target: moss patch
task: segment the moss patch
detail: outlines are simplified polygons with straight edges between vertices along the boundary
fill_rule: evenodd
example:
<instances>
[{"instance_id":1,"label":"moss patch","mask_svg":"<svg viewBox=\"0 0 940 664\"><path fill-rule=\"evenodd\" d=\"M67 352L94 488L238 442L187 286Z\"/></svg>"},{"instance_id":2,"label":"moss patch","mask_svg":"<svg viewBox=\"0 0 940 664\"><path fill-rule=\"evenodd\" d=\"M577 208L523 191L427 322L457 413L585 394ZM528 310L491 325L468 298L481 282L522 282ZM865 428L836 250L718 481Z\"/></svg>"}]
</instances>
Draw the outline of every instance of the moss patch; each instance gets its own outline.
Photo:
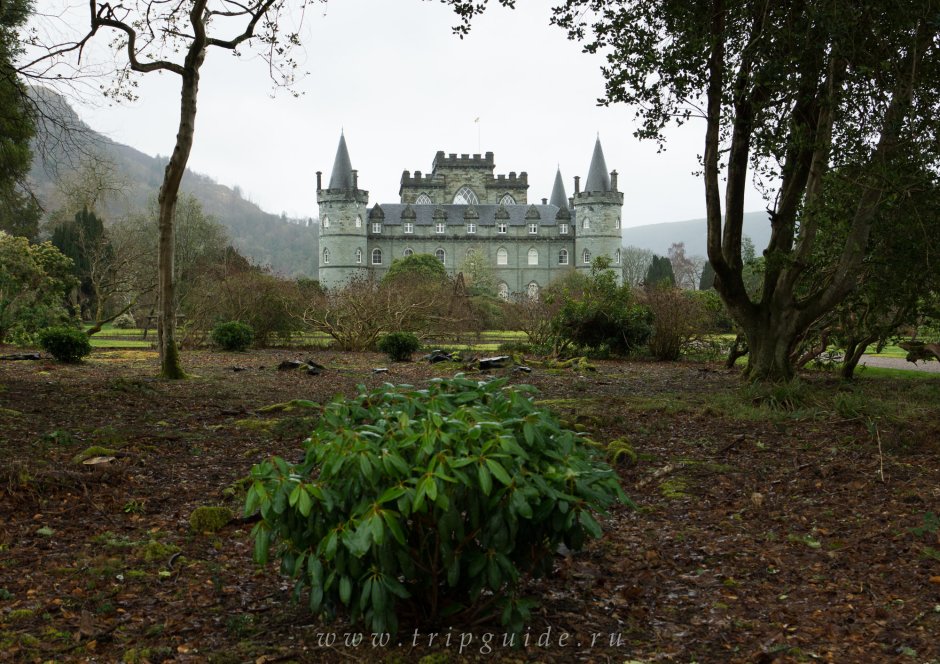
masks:
<instances>
[{"instance_id":1,"label":"moss patch","mask_svg":"<svg viewBox=\"0 0 940 664\"><path fill-rule=\"evenodd\" d=\"M232 510L226 507L202 506L194 510L190 517L189 523L192 530L196 532L216 532L220 530L235 516Z\"/></svg>"},{"instance_id":2,"label":"moss patch","mask_svg":"<svg viewBox=\"0 0 940 664\"><path fill-rule=\"evenodd\" d=\"M150 540L148 543L136 549L135 554L146 562L163 561L181 550L177 545L163 543L155 540Z\"/></svg>"},{"instance_id":3,"label":"moss patch","mask_svg":"<svg viewBox=\"0 0 940 664\"><path fill-rule=\"evenodd\" d=\"M685 498L689 496L687 492L688 486L687 482L681 478L671 478L662 482L659 487L662 495L669 500Z\"/></svg>"}]
</instances>

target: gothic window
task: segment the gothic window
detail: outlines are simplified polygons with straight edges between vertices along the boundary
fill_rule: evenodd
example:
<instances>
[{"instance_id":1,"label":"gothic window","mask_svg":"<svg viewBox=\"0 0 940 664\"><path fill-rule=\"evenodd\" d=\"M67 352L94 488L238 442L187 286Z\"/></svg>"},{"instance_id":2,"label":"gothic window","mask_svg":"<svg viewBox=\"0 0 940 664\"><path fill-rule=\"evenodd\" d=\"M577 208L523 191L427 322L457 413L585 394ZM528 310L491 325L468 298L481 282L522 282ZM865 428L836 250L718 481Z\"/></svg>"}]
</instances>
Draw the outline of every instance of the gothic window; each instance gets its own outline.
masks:
<instances>
[{"instance_id":1,"label":"gothic window","mask_svg":"<svg viewBox=\"0 0 940 664\"><path fill-rule=\"evenodd\" d=\"M329 228L330 226L330 221L328 216L324 216L322 220L322 227L325 228Z\"/></svg>"},{"instance_id":2,"label":"gothic window","mask_svg":"<svg viewBox=\"0 0 940 664\"><path fill-rule=\"evenodd\" d=\"M406 257L411 256L414 254L414 250L410 247L405 249L403 255Z\"/></svg>"},{"instance_id":3,"label":"gothic window","mask_svg":"<svg viewBox=\"0 0 940 664\"><path fill-rule=\"evenodd\" d=\"M560 249L558 256L558 261L559 265L568 265L569 261L569 255L567 249Z\"/></svg>"},{"instance_id":4,"label":"gothic window","mask_svg":"<svg viewBox=\"0 0 940 664\"><path fill-rule=\"evenodd\" d=\"M621 218L618 216L615 221L615 227L616 229L620 229L621 227Z\"/></svg>"},{"instance_id":5,"label":"gothic window","mask_svg":"<svg viewBox=\"0 0 940 664\"><path fill-rule=\"evenodd\" d=\"M569 225L566 223L561 223L558 227L558 233L561 235L567 235L569 231Z\"/></svg>"},{"instance_id":6,"label":"gothic window","mask_svg":"<svg viewBox=\"0 0 940 664\"><path fill-rule=\"evenodd\" d=\"M505 300L509 300L509 289L508 285L504 282L500 282L497 287L497 293L499 298Z\"/></svg>"},{"instance_id":7,"label":"gothic window","mask_svg":"<svg viewBox=\"0 0 940 664\"><path fill-rule=\"evenodd\" d=\"M527 296L533 300L537 300L539 295L539 285L534 281L528 284L527 289Z\"/></svg>"},{"instance_id":8,"label":"gothic window","mask_svg":"<svg viewBox=\"0 0 940 664\"><path fill-rule=\"evenodd\" d=\"M585 264L590 264L591 262L591 253L588 249L584 249L582 253L582 262Z\"/></svg>"},{"instance_id":9,"label":"gothic window","mask_svg":"<svg viewBox=\"0 0 940 664\"><path fill-rule=\"evenodd\" d=\"M476 224L474 223L468 223L467 226L467 233L470 234L475 234L476 232Z\"/></svg>"},{"instance_id":10,"label":"gothic window","mask_svg":"<svg viewBox=\"0 0 940 664\"><path fill-rule=\"evenodd\" d=\"M536 223L530 223L528 226L528 230L529 234L537 234L538 232L538 224Z\"/></svg>"},{"instance_id":11,"label":"gothic window","mask_svg":"<svg viewBox=\"0 0 940 664\"><path fill-rule=\"evenodd\" d=\"M415 204L420 205L432 205L432 200L427 194L423 193L416 198Z\"/></svg>"},{"instance_id":12,"label":"gothic window","mask_svg":"<svg viewBox=\"0 0 940 664\"><path fill-rule=\"evenodd\" d=\"M361 249L362 248L357 248L355 252L355 261L358 265L362 263L363 253Z\"/></svg>"},{"instance_id":13,"label":"gothic window","mask_svg":"<svg viewBox=\"0 0 940 664\"><path fill-rule=\"evenodd\" d=\"M380 234L382 231L382 224L380 223L373 223L372 226L372 232L376 234Z\"/></svg>"},{"instance_id":14,"label":"gothic window","mask_svg":"<svg viewBox=\"0 0 940 664\"><path fill-rule=\"evenodd\" d=\"M498 224L497 231L498 233L503 234L507 233L507 224L503 222L502 222Z\"/></svg>"},{"instance_id":15,"label":"gothic window","mask_svg":"<svg viewBox=\"0 0 940 664\"><path fill-rule=\"evenodd\" d=\"M530 248L528 251L527 258L528 265L532 266L533 265L538 265L539 261L538 251L534 248Z\"/></svg>"},{"instance_id":16,"label":"gothic window","mask_svg":"<svg viewBox=\"0 0 940 664\"><path fill-rule=\"evenodd\" d=\"M323 263L325 264L329 264L330 262L330 252L328 248L324 248L322 254Z\"/></svg>"},{"instance_id":17,"label":"gothic window","mask_svg":"<svg viewBox=\"0 0 940 664\"><path fill-rule=\"evenodd\" d=\"M615 253L615 261L614 259L615 264L620 265L621 263L621 250L617 249Z\"/></svg>"},{"instance_id":18,"label":"gothic window","mask_svg":"<svg viewBox=\"0 0 940 664\"><path fill-rule=\"evenodd\" d=\"M443 248L439 248L435 251L435 255L441 263L446 263L446 253Z\"/></svg>"},{"instance_id":19,"label":"gothic window","mask_svg":"<svg viewBox=\"0 0 940 664\"><path fill-rule=\"evenodd\" d=\"M497 265L502 266L508 265L508 252L505 248L501 247L497 249Z\"/></svg>"},{"instance_id":20,"label":"gothic window","mask_svg":"<svg viewBox=\"0 0 940 664\"><path fill-rule=\"evenodd\" d=\"M469 186L463 185L456 193L453 200L453 204L474 205L478 205L479 201L477 196Z\"/></svg>"},{"instance_id":21,"label":"gothic window","mask_svg":"<svg viewBox=\"0 0 940 664\"><path fill-rule=\"evenodd\" d=\"M582 222L582 229L586 229L584 230L590 229L590 222L589 218L585 217Z\"/></svg>"},{"instance_id":22,"label":"gothic window","mask_svg":"<svg viewBox=\"0 0 940 664\"><path fill-rule=\"evenodd\" d=\"M407 234L413 234L414 230L414 224L411 222L405 222L404 225L404 233Z\"/></svg>"},{"instance_id":23,"label":"gothic window","mask_svg":"<svg viewBox=\"0 0 940 664\"><path fill-rule=\"evenodd\" d=\"M502 205L515 205L516 203L515 199L509 194L506 194L500 199L499 203Z\"/></svg>"},{"instance_id":24,"label":"gothic window","mask_svg":"<svg viewBox=\"0 0 940 664\"><path fill-rule=\"evenodd\" d=\"M372 265L382 265L382 251L379 249L374 249L371 254L372 258Z\"/></svg>"},{"instance_id":25,"label":"gothic window","mask_svg":"<svg viewBox=\"0 0 940 664\"><path fill-rule=\"evenodd\" d=\"M435 229L436 233L441 234L445 233L445 223L443 222L437 222L436 225Z\"/></svg>"},{"instance_id":26,"label":"gothic window","mask_svg":"<svg viewBox=\"0 0 940 664\"><path fill-rule=\"evenodd\" d=\"M355 224L356 228L361 228L362 226L362 217L357 215Z\"/></svg>"}]
</instances>

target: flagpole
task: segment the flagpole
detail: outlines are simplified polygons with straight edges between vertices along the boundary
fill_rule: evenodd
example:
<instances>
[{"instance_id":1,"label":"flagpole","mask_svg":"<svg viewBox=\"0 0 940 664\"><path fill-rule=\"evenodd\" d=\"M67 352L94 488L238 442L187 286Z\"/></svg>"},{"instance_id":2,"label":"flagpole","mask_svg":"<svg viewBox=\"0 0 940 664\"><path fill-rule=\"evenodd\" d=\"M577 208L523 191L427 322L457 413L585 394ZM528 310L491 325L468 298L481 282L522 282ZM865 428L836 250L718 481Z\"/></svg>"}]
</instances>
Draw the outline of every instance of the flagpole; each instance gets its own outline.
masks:
<instances>
[{"instance_id":1,"label":"flagpole","mask_svg":"<svg viewBox=\"0 0 940 664\"><path fill-rule=\"evenodd\" d=\"M478 134L478 153L482 153L481 144L481 127L480 118L479 116L473 121L477 124Z\"/></svg>"}]
</instances>

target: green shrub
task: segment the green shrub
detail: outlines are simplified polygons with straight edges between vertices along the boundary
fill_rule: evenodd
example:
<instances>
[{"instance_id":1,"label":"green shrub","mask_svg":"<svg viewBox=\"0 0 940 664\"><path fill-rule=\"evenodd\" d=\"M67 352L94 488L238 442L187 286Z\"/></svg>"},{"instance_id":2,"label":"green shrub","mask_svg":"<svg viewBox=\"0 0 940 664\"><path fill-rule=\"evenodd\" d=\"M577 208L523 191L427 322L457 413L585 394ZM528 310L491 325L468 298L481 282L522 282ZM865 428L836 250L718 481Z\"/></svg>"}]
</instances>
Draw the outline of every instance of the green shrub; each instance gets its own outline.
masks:
<instances>
[{"instance_id":1,"label":"green shrub","mask_svg":"<svg viewBox=\"0 0 940 664\"><path fill-rule=\"evenodd\" d=\"M115 318L112 324L115 329L132 329L136 328L136 321L134 317L131 313L127 312Z\"/></svg>"},{"instance_id":2,"label":"green shrub","mask_svg":"<svg viewBox=\"0 0 940 664\"><path fill-rule=\"evenodd\" d=\"M295 578L297 596L309 586L311 611L332 616L343 609L375 632L397 631L396 605L407 601L411 615L429 625L483 601L491 612L501 607L503 623L516 632L522 629L532 603L514 595L521 576L549 573L559 543L580 550L587 536L600 537L601 529L593 514L620 500L628 502L613 472L579 434L563 428L552 414L535 408L529 386L508 387L505 379L477 383L460 375L432 381L427 389L387 385L368 393L362 386L356 399L339 398L327 405L306 445L306 458L295 466L278 457L254 466L246 499L246 515L260 509L261 520L254 529L256 561L266 563L271 546L280 558L282 572Z\"/></svg>"},{"instance_id":3,"label":"green shrub","mask_svg":"<svg viewBox=\"0 0 940 664\"><path fill-rule=\"evenodd\" d=\"M67 363L77 363L91 352L91 346L88 336L82 331L75 328L63 327L53 327L42 330L39 334L38 339L40 347L47 351L57 360Z\"/></svg>"},{"instance_id":4,"label":"green shrub","mask_svg":"<svg viewBox=\"0 0 940 664\"><path fill-rule=\"evenodd\" d=\"M254 334L251 327L243 323L236 321L231 321L216 325L211 332L211 338L212 342L224 350L229 351L245 351L251 344L254 338Z\"/></svg>"},{"instance_id":5,"label":"green shrub","mask_svg":"<svg viewBox=\"0 0 940 664\"><path fill-rule=\"evenodd\" d=\"M421 344L419 340L413 333L407 332L394 332L384 336L378 341L378 350L385 353L394 361L406 361L410 360L413 354L420 348Z\"/></svg>"}]
</instances>

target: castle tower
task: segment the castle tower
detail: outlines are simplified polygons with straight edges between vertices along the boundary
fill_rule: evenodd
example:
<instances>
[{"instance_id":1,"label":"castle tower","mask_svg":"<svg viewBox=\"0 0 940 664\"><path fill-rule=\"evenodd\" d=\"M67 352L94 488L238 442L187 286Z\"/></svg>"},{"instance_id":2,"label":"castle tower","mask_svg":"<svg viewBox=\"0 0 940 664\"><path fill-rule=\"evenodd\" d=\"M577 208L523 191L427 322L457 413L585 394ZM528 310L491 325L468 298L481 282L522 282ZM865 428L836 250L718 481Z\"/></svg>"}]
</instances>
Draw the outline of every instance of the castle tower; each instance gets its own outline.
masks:
<instances>
[{"instance_id":1,"label":"castle tower","mask_svg":"<svg viewBox=\"0 0 940 664\"><path fill-rule=\"evenodd\" d=\"M320 219L319 234L319 279L322 286L330 288L342 286L355 276L366 276L371 259L371 252L367 242L367 214L368 192L358 188L358 176L351 164L344 135L341 135L328 187L323 190L321 179L322 173L317 171L317 195Z\"/></svg>"},{"instance_id":2,"label":"castle tower","mask_svg":"<svg viewBox=\"0 0 940 664\"><path fill-rule=\"evenodd\" d=\"M608 173L599 137L597 138L583 193L579 188L578 178L575 179L575 191L573 199L574 216L577 227L575 234L575 263L578 270L590 272L592 260L599 256L607 256L611 262L610 268L616 272L618 284L622 282L621 255L622 236L621 231L621 212L623 201L623 194L617 190L617 171ZM553 191L553 205L555 196Z\"/></svg>"}]
</instances>

